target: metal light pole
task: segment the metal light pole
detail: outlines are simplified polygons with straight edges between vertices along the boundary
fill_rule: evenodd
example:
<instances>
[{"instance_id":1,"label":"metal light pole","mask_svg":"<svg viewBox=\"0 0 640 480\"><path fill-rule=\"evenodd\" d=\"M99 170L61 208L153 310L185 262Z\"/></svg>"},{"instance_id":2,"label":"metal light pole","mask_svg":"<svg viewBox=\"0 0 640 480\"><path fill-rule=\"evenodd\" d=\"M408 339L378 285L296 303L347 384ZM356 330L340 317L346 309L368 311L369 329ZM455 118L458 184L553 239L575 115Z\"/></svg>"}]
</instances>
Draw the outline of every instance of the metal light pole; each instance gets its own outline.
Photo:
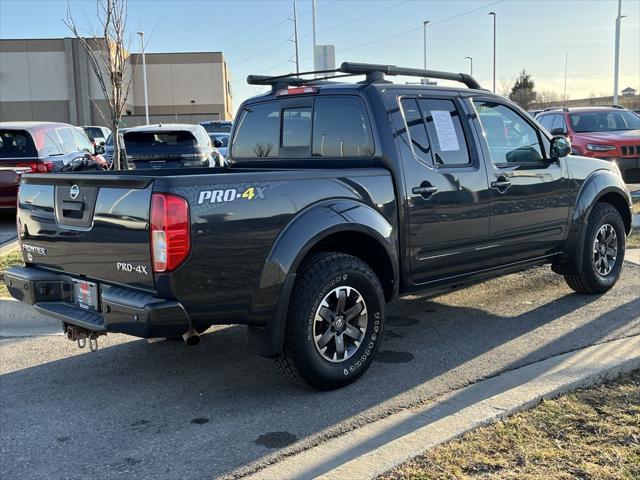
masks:
<instances>
[{"instance_id":1,"label":"metal light pole","mask_svg":"<svg viewBox=\"0 0 640 480\"><path fill-rule=\"evenodd\" d=\"M488 14L492 16L493 16L493 88L492 90L494 94L496 91L496 13L492 11Z\"/></svg>"},{"instance_id":2,"label":"metal light pole","mask_svg":"<svg viewBox=\"0 0 640 480\"><path fill-rule=\"evenodd\" d=\"M621 15L621 10L622 0L618 0L618 14L616 18L615 31L615 42L614 77L614 88L613 101L614 105L618 105L618 96L619 68L620 40L621 23L621 19L625 17Z\"/></svg>"},{"instance_id":3,"label":"metal light pole","mask_svg":"<svg viewBox=\"0 0 640 480\"><path fill-rule=\"evenodd\" d=\"M473 58L469 56L466 56L465 59L468 59L470 62L470 75L473 76Z\"/></svg>"},{"instance_id":4,"label":"metal light pole","mask_svg":"<svg viewBox=\"0 0 640 480\"><path fill-rule=\"evenodd\" d=\"M423 37L423 69L427 70L427 25L432 22L428 21L423 21L423 26L424 30Z\"/></svg>"},{"instance_id":5,"label":"metal light pole","mask_svg":"<svg viewBox=\"0 0 640 480\"><path fill-rule=\"evenodd\" d=\"M300 70L299 69L299 57L298 40L297 17L297 12L296 3L294 0L293 5L293 11L294 33L295 51L295 55L296 73L298 74Z\"/></svg>"},{"instance_id":6,"label":"metal light pole","mask_svg":"<svg viewBox=\"0 0 640 480\"><path fill-rule=\"evenodd\" d=\"M312 51L314 70L318 70L318 66L316 64L316 46L317 42L316 39L316 0L312 0L312 27L313 49L313 53Z\"/></svg>"},{"instance_id":7,"label":"metal light pole","mask_svg":"<svg viewBox=\"0 0 640 480\"><path fill-rule=\"evenodd\" d=\"M568 59L568 53L567 51L565 58L565 67L564 86L564 105L562 106L566 107L567 105L567 79Z\"/></svg>"},{"instance_id":8,"label":"metal light pole","mask_svg":"<svg viewBox=\"0 0 640 480\"><path fill-rule=\"evenodd\" d=\"M144 38L144 31L138 31L137 33L140 37L141 48L143 71L143 84L144 90L145 112L146 124L149 125L149 119L148 96L147 84L146 65L145 59Z\"/></svg>"}]
</instances>

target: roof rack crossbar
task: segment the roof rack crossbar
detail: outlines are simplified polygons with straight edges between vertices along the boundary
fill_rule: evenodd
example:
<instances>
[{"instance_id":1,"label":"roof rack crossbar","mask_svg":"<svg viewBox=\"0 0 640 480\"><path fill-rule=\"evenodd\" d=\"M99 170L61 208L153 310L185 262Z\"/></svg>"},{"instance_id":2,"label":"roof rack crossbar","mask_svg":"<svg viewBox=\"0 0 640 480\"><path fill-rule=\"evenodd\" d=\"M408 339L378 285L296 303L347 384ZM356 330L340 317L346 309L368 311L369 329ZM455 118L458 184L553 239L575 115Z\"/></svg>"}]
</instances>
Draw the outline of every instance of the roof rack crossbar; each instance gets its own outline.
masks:
<instances>
[{"instance_id":1,"label":"roof rack crossbar","mask_svg":"<svg viewBox=\"0 0 640 480\"><path fill-rule=\"evenodd\" d=\"M315 79L305 79L301 76L324 74L324 79L331 79L327 74L336 73L341 73L345 74L333 78L357 75L367 75L367 82L371 83L384 81L384 75L399 76L408 76L449 80L460 82L472 89L481 89L479 83L470 75L463 73L457 73L401 67L390 65L344 62L338 69L300 72L276 76L252 75L247 76L247 83L254 85L270 85L275 90L292 86L312 84Z\"/></svg>"}]
</instances>

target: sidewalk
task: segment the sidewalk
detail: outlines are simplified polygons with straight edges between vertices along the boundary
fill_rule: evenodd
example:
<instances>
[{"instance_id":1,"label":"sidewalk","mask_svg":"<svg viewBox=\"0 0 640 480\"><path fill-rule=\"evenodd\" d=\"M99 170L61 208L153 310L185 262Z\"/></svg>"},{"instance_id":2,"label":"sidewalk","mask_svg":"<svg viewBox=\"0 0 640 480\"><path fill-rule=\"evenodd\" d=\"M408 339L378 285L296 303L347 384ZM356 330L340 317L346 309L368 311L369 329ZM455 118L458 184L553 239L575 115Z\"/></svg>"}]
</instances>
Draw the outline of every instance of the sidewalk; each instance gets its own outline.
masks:
<instances>
[{"instance_id":1,"label":"sidewalk","mask_svg":"<svg viewBox=\"0 0 640 480\"><path fill-rule=\"evenodd\" d=\"M613 378L623 372L628 372L640 367L640 337L634 336L592 346L554 357L484 380L451 394L434 404L397 413L270 465L246 477L253 480L321 478L327 480L339 479L362 480L373 478L439 444L452 440L471 430L537 404L543 399L550 399L577 388L597 383L606 378Z\"/></svg>"}]
</instances>

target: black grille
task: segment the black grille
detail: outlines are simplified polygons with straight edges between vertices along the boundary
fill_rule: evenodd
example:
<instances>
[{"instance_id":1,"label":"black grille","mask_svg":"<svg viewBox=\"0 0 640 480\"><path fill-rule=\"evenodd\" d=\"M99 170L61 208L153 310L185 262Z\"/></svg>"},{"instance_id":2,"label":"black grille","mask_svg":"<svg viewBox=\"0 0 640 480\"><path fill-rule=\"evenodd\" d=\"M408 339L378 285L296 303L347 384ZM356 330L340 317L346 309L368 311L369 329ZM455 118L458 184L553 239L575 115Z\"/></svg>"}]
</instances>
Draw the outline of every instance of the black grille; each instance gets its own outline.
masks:
<instances>
[{"instance_id":1,"label":"black grille","mask_svg":"<svg viewBox=\"0 0 640 480\"><path fill-rule=\"evenodd\" d=\"M621 152L623 156L627 156L640 155L640 145L630 145L628 146L621 146Z\"/></svg>"}]
</instances>

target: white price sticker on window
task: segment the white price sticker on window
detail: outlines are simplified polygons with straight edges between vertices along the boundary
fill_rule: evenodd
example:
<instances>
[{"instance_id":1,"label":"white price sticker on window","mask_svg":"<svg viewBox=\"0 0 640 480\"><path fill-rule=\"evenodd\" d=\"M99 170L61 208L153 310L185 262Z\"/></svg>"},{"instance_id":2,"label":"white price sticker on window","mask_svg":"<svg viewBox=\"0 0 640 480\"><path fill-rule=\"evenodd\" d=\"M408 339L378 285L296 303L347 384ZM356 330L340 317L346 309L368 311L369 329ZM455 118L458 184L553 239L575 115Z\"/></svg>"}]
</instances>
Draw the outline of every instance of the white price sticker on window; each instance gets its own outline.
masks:
<instances>
[{"instance_id":1,"label":"white price sticker on window","mask_svg":"<svg viewBox=\"0 0 640 480\"><path fill-rule=\"evenodd\" d=\"M456 132L453 123L451 115L449 111L433 110L429 113L431 113L436 131L441 151L456 151L460 150Z\"/></svg>"}]
</instances>

